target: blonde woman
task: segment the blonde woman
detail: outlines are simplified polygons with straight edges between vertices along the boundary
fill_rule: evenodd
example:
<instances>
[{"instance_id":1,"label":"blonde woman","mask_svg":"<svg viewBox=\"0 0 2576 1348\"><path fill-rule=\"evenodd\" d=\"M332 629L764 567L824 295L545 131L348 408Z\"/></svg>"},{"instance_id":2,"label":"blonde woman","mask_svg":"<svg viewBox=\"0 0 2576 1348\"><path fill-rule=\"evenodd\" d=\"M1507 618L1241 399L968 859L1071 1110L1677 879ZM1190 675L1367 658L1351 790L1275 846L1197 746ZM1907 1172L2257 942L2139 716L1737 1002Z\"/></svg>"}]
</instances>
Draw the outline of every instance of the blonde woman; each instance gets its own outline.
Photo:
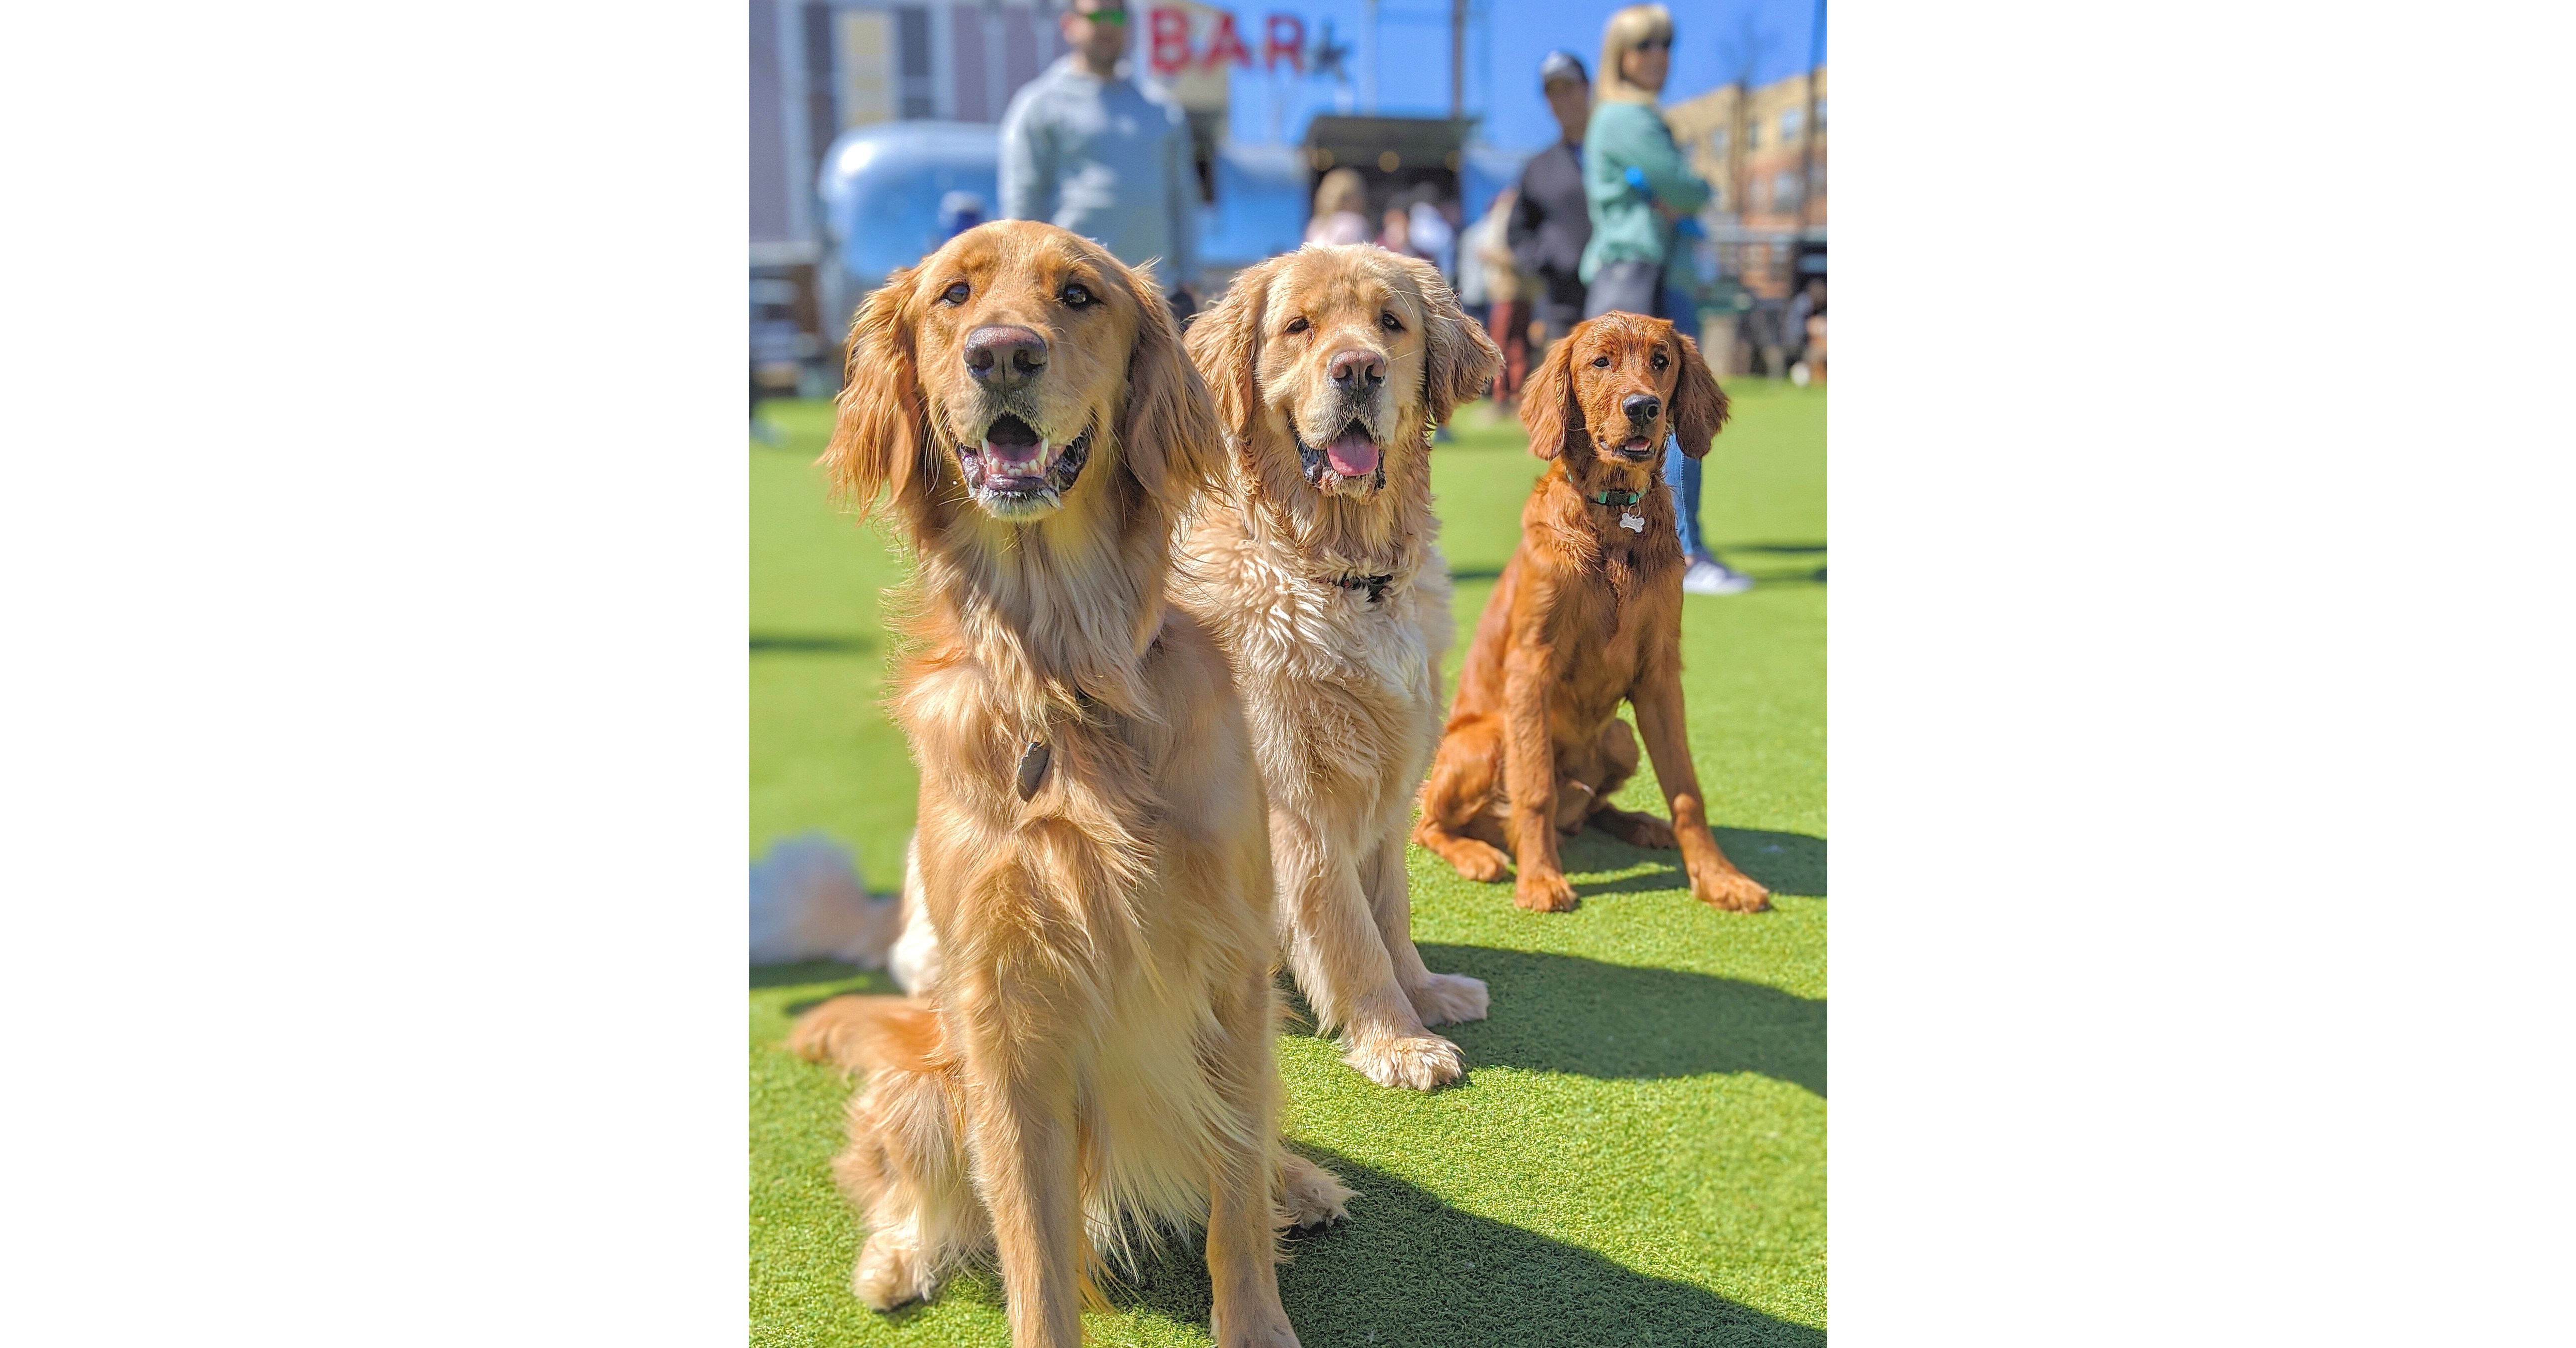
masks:
<instances>
[{"instance_id":1,"label":"blonde woman","mask_svg":"<svg viewBox=\"0 0 2576 1348\"><path fill-rule=\"evenodd\" d=\"M1668 75L1674 30L1669 10L1661 4L1643 4L1617 11L1606 24L1598 86L1585 140L1583 169L1593 229L1579 267L1587 289L1586 318L1617 310L1658 317L1681 317L1663 312L1663 276L1673 251L1675 222L1698 211L1711 195L1710 186L1691 170L1656 106Z\"/></svg>"},{"instance_id":2,"label":"blonde woman","mask_svg":"<svg viewBox=\"0 0 2576 1348\"><path fill-rule=\"evenodd\" d=\"M1579 271L1587 286L1586 318L1616 310L1677 320L1686 330L1695 326L1692 315L1667 312L1665 278L1674 250L1676 222L1697 212L1711 197L1711 188L1689 168L1656 104L1668 77L1674 29L1670 11L1660 4L1643 4L1617 11L1605 27L1599 82L1585 140L1584 181L1593 229ZM1688 564L1681 584L1686 594L1728 595L1752 588L1752 580L1728 568L1707 549L1699 514L1704 461L1667 449L1664 474L1673 491L1677 527Z\"/></svg>"},{"instance_id":3,"label":"blonde woman","mask_svg":"<svg viewBox=\"0 0 2576 1348\"><path fill-rule=\"evenodd\" d=\"M1317 187L1313 214L1304 236L1308 243L1353 244L1370 242L1372 237L1366 214L1366 190L1364 180L1356 170L1345 167L1328 171Z\"/></svg>"}]
</instances>

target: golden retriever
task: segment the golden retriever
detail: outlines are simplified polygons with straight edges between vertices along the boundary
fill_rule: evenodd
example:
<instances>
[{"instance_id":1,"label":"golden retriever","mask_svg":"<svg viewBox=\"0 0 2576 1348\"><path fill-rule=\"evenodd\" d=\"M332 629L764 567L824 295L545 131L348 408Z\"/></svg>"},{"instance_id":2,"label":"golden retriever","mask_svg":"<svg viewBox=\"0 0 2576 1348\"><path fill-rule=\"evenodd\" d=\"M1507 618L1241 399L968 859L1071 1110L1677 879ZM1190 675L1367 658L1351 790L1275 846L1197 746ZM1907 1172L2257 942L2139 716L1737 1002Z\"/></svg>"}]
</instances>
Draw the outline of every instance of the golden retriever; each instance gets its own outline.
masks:
<instances>
[{"instance_id":1,"label":"golden retriever","mask_svg":"<svg viewBox=\"0 0 2576 1348\"><path fill-rule=\"evenodd\" d=\"M1528 910L1565 911L1577 903L1560 865L1556 837L1590 823L1640 848L1680 847L1695 897L1723 911L1767 909L1769 893L1725 858L1707 827L1705 804L1688 744L1680 677L1681 555L1670 493L1661 473L1669 430L1687 455L1704 456L1727 415L1727 401L1693 342L1666 321L1616 312L1582 323L1552 349L1525 390L1521 413L1533 453L1550 462L1523 511L1523 536L1481 619L1462 670L1454 711L1423 792L1417 839L1472 880L1501 881L1517 856L1516 905ZM1616 715L1622 699L1631 704L1671 813L1671 822L1614 807L1610 799L1639 765L1637 737Z\"/></svg>"},{"instance_id":2,"label":"golden retriever","mask_svg":"<svg viewBox=\"0 0 2576 1348\"><path fill-rule=\"evenodd\" d=\"M790 1045L805 1056L867 1073L833 1170L871 1228L852 1277L857 1296L880 1310L931 1294L956 1259L989 1245L997 1251L1015 1346L1072 1348L1099 1264L1139 1239L1205 1222L1215 1340L1228 1348L1296 1344L1275 1285L1279 1229L1336 1216L1349 1191L1280 1144L1270 870L1259 776L1224 657L1201 623L1164 602L1174 516L1216 469L1223 437L1155 284L1072 233L1038 222L997 222L966 232L868 297L855 322L838 424L823 463L863 512L887 494L917 558L892 706L920 766L916 897L938 938L938 969L921 998L834 998L799 1019Z\"/></svg>"},{"instance_id":3,"label":"golden retriever","mask_svg":"<svg viewBox=\"0 0 2576 1348\"><path fill-rule=\"evenodd\" d=\"M1376 247L1311 245L1248 269L1189 329L1189 351L1213 393L1233 454L1179 542L1173 598L1216 634L1242 690L1267 797L1281 949L1324 1030L1342 1032L1345 1061L1381 1086L1429 1089L1460 1076L1458 1048L1425 1026L1484 1018L1489 995L1479 979L1428 972L1411 939L1405 839L1417 788L1442 730L1439 663L1453 636L1449 582L1429 493L1430 430L1491 380L1499 357L1432 267Z\"/></svg>"}]
</instances>

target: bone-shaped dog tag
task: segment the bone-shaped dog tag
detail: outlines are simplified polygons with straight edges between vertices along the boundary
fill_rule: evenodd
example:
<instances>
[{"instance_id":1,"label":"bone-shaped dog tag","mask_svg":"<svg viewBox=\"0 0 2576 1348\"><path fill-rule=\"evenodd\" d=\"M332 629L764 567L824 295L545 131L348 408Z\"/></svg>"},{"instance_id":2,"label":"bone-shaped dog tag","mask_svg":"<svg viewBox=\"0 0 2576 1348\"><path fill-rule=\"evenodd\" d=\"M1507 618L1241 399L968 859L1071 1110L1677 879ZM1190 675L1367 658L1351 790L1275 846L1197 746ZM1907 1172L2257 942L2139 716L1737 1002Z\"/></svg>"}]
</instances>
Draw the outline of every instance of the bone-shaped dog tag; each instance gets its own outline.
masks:
<instances>
[{"instance_id":1,"label":"bone-shaped dog tag","mask_svg":"<svg viewBox=\"0 0 2576 1348\"><path fill-rule=\"evenodd\" d=\"M1619 521L1620 526L1633 532L1642 533L1646 521L1640 516L1623 512Z\"/></svg>"}]
</instances>

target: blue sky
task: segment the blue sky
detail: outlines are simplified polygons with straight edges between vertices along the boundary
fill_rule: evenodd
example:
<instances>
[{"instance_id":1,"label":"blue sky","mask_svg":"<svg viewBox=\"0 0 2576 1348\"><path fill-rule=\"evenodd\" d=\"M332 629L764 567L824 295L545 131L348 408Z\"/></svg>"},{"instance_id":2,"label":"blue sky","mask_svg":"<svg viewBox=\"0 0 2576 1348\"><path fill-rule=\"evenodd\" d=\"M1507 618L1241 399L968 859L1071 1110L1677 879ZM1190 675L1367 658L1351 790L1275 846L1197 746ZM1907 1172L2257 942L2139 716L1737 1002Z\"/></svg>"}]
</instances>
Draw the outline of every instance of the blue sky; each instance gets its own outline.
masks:
<instances>
[{"instance_id":1,"label":"blue sky","mask_svg":"<svg viewBox=\"0 0 2576 1348\"><path fill-rule=\"evenodd\" d=\"M1588 68L1597 63L1602 26L1624 0L1482 0L1483 21L1470 28L1467 105L1485 112L1487 137L1505 148L1535 148L1557 135L1537 87L1537 66L1545 52L1559 46L1578 53ZM1763 42L1753 78L1757 85L1801 72L1808 64L1815 0L1664 0L1676 16L1677 40L1667 97L1688 96L1725 83L1734 72L1726 50L1748 18ZM1382 0L1378 67L1379 111L1389 114L1445 114L1449 103L1447 0ZM1274 124L1285 138L1295 139L1311 114L1334 111L1333 85L1324 79L1295 80L1283 69L1275 79L1257 68L1233 76L1233 132L1239 140L1270 140ZM1304 18L1311 41L1329 18L1338 41L1352 47L1350 64L1356 76L1363 53L1361 0L1249 0L1231 7L1257 53L1264 15L1276 10ZM1486 89L1488 60L1493 90Z\"/></svg>"}]
</instances>

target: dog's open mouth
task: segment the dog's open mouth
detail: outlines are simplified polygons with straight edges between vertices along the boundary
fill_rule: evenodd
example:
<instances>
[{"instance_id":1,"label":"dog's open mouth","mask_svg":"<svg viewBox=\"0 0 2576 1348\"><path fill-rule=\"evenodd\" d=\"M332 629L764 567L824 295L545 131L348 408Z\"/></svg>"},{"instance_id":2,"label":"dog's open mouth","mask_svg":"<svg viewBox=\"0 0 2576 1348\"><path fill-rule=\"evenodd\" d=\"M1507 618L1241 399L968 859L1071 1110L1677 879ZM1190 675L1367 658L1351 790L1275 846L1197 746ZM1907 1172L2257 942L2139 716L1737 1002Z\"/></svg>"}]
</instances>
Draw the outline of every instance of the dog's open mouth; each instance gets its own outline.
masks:
<instances>
[{"instance_id":1,"label":"dog's open mouth","mask_svg":"<svg viewBox=\"0 0 2576 1348\"><path fill-rule=\"evenodd\" d=\"M1006 414L989 424L979 445L958 447L959 464L969 491L989 512L1003 519L1029 518L1056 509L1086 464L1093 434L1089 428L1069 443L1054 445L1019 416Z\"/></svg>"},{"instance_id":2,"label":"dog's open mouth","mask_svg":"<svg viewBox=\"0 0 2576 1348\"><path fill-rule=\"evenodd\" d=\"M1335 436L1321 446L1308 445L1300 435L1297 440L1302 466L1307 480L1321 489L1329 490L1339 482L1369 481L1372 490L1384 486L1383 456L1379 445L1365 423L1355 417Z\"/></svg>"},{"instance_id":3,"label":"dog's open mouth","mask_svg":"<svg viewBox=\"0 0 2576 1348\"><path fill-rule=\"evenodd\" d=\"M1620 458L1633 463L1643 463L1652 457L1656 443L1649 437L1642 435L1633 435L1616 448L1616 452Z\"/></svg>"}]
</instances>

